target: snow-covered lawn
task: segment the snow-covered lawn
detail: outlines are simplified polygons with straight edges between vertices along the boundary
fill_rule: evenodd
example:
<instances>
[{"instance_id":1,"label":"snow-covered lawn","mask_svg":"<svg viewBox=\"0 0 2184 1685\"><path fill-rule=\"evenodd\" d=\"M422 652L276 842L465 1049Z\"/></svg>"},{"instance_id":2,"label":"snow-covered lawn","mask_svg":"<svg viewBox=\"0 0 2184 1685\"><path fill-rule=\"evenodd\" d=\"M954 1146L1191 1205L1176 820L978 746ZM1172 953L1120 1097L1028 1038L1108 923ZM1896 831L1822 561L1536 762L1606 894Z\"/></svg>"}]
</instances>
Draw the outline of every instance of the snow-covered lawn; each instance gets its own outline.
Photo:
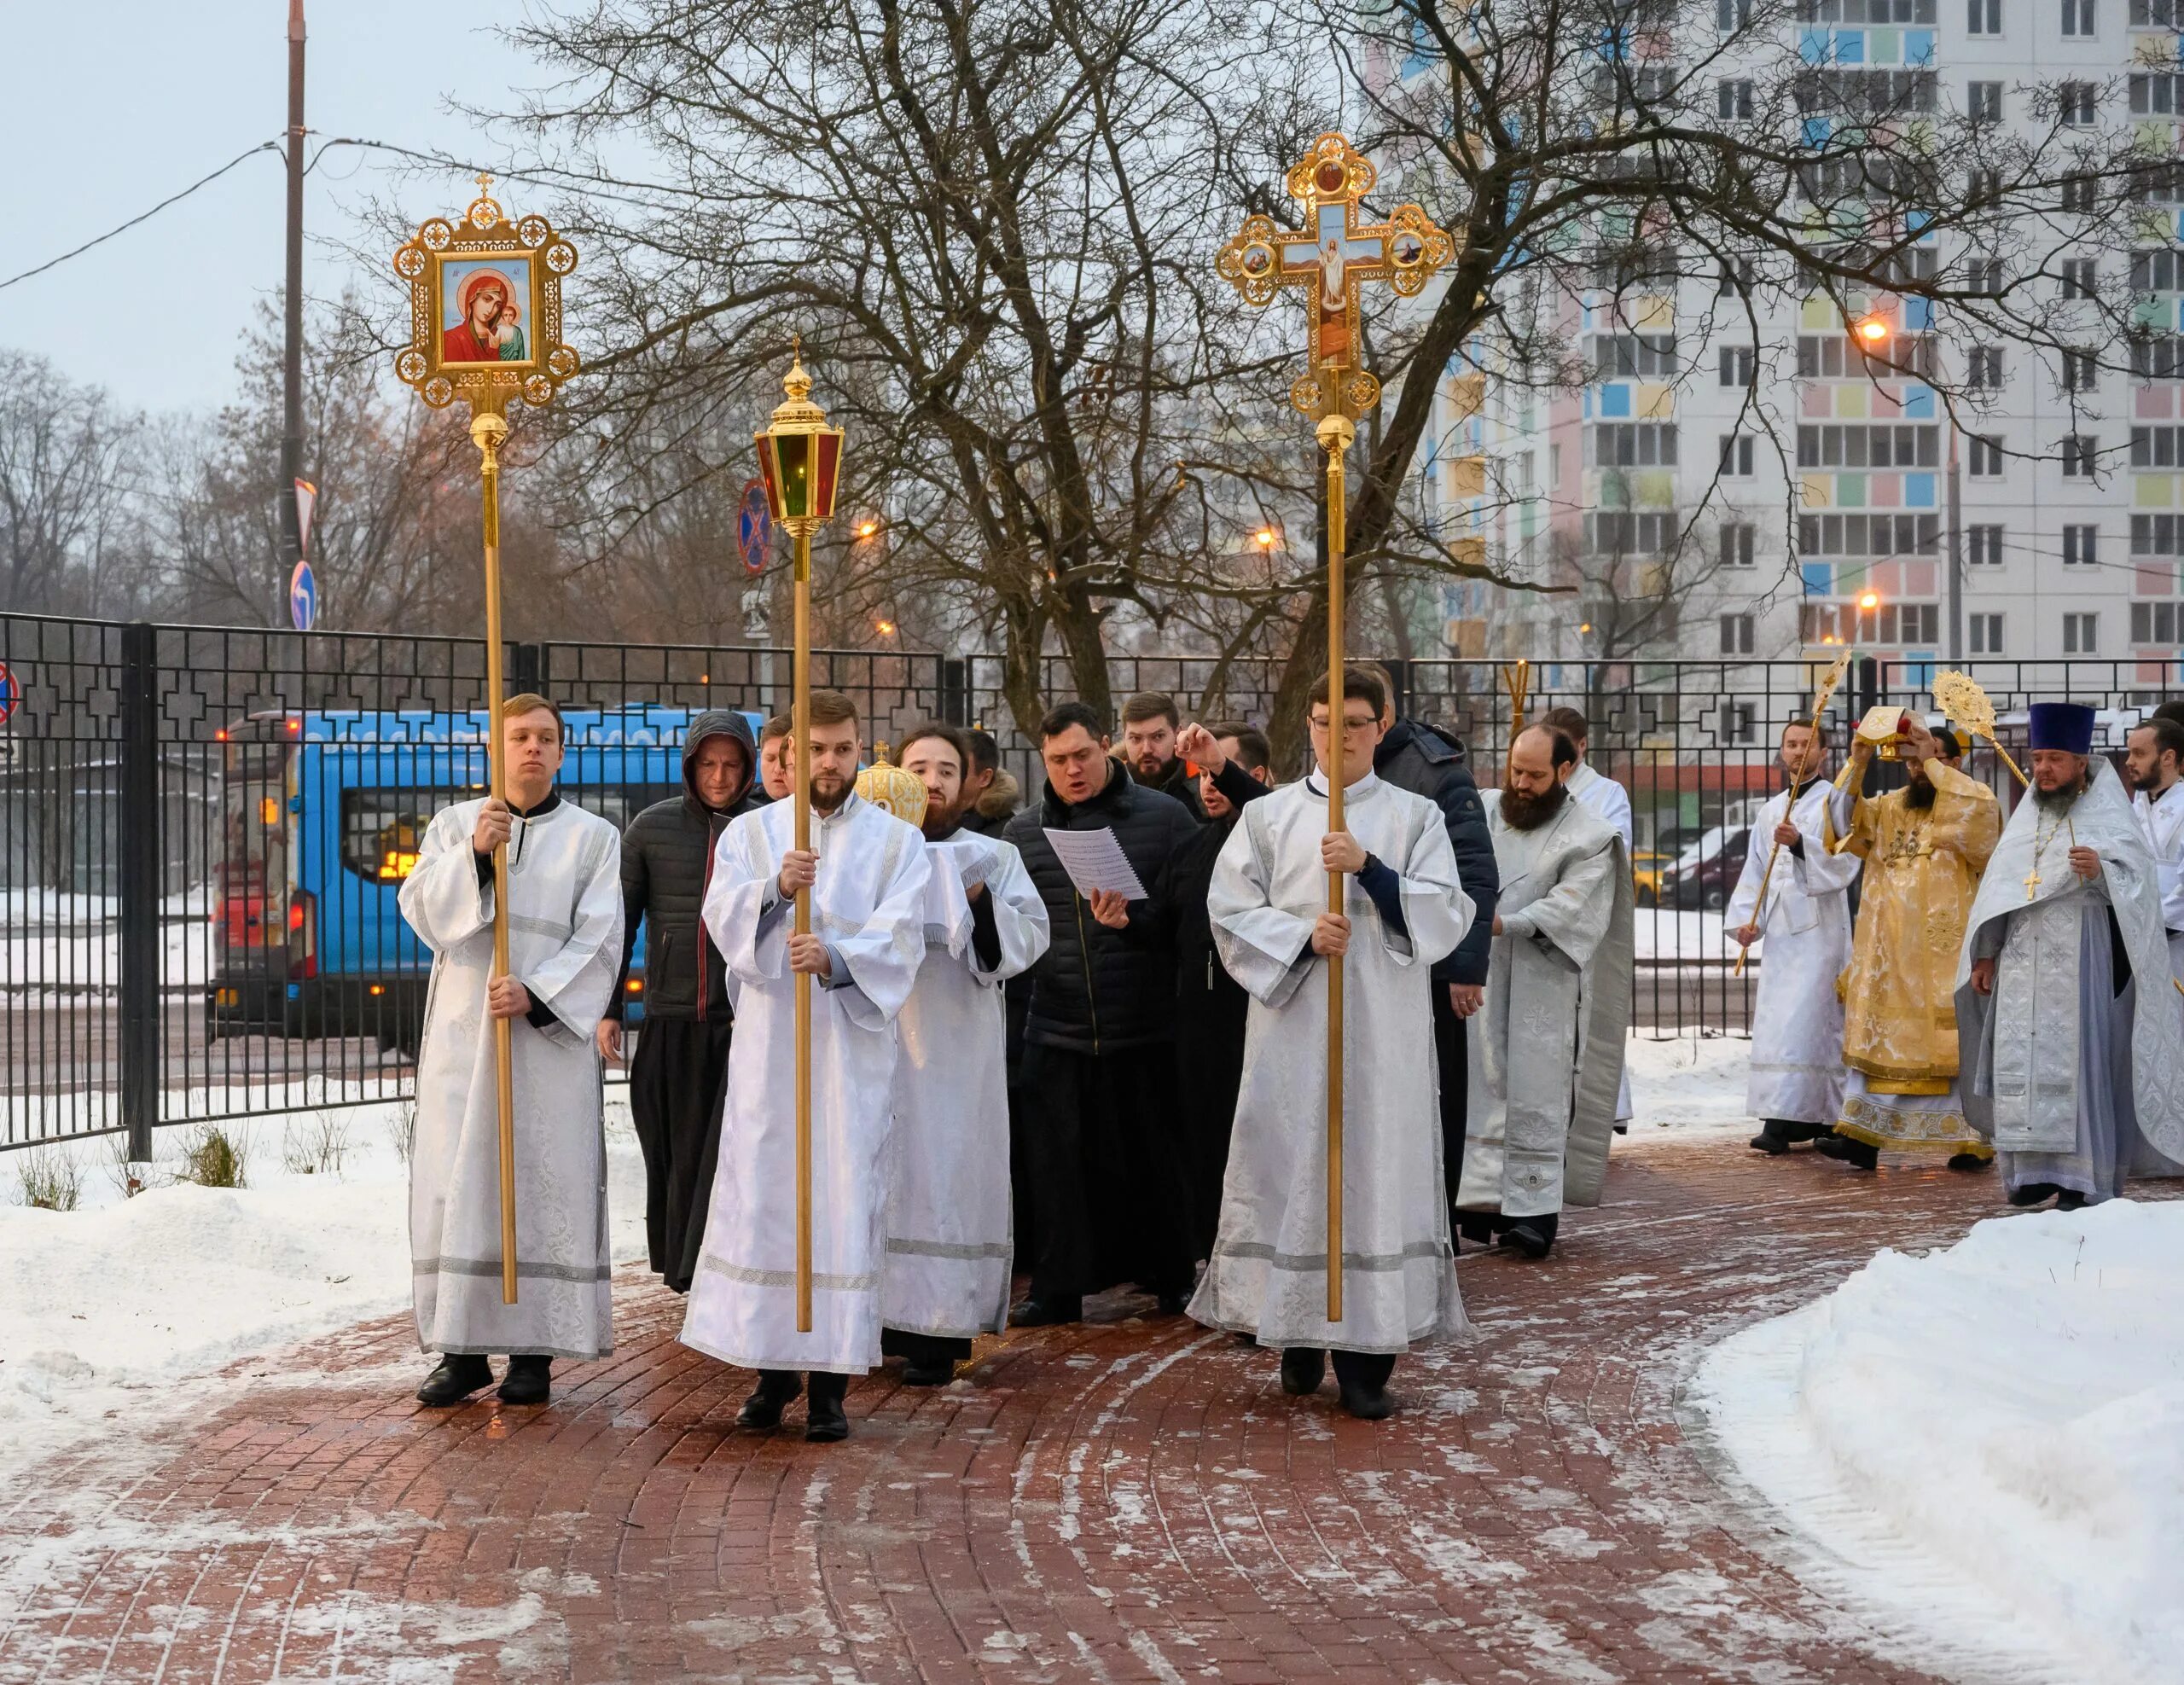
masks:
<instances>
[{"instance_id":1,"label":"snow-covered lawn","mask_svg":"<svg viewBox=\"0 0 2184 1685\"><path fill-rule=\"evenodd\" d=\"M1690 1392L1736 1468L1800 1537L1796 1572L1858 1613L1892 1654L1965 1676L2100 1681L2106 1685L2184 1678L2184 1203L2117 1201L2075 1214L2037 1213L1984 1221L1953 1248L1916 1258L1886 1249L1824 1300L1732 1336L1705 1359Z\"/></svg>"},{"instance_id":2,"label":"snow-covered lawn","mask_svg":"<svg viewBox=\"0 0 2184 1685\"><path fill-rule=\"evenodd\" d=\"M404 1108L392 1105L298 1113L224 1126L246 1142L246 1188L236 1191L169 1183L191 1128L160 1130L152 1187L125 1200L105 1139L36 1150L73 1155L82 1173L81 1203L73 1212L30 1209L16 1202L26 1153L0 1154L0 1488L26 1464L100 1432L120 1431L161 1415L165 1393L177 1384L404 1308L410 1302L406 1166L395 1144ZM644 1256L642 1166L620 1089L608 1090L608 1196L613 1252L618 1263ZM282 1162L311 1153L327 1128L346 1132L347 1148L338 1171L302 1173Z\"/></svg>"},{"instance_id":3,"label":"snow-covered lawn","mask_svg":"<svg viewBox=\"0 0 2184 1685\"><path fill-rule=\"evenodd\" d=\"M1641 1035L1630 1038L1627 1062L1632 1092L1635 1130L1671 1129L1756 1132L1757 1123L1745 1109L1745 1095L1751 1043L1748 1038L1718 1036L1687 1036L1657 1041Z\"/></svg>"}]
</instances>

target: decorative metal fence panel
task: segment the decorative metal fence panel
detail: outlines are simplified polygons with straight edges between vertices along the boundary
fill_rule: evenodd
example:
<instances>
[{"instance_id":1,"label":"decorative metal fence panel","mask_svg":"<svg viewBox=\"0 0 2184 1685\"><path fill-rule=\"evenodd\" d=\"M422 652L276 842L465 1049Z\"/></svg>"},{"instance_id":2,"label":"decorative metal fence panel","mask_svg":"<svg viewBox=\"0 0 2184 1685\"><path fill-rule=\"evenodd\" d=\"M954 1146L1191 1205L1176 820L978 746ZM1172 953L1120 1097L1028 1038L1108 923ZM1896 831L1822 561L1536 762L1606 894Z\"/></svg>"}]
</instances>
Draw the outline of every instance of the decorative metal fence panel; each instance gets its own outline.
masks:
<instances>
[{"instance_id":1,"label":"decorative metal fence panel","mask_svg":"<svg viewBox=\"0 0 2184 1685\"><path fill-rule=\"evenodd\" d=\"M126 1129L140 1150L154 1124L408 1097L429 960L400 919L397 897L433 811L484 788L484 647L473 639L115 624L0 615L0 1064L5 1077L0 1148ZM1780 782L1773 757L1781 726L1809 708L1810 663L1741 661L1542 665L1529 670L1525 713L1569 705L1588 715L1593 763L1631 791L1639 903L1637 1024L1647 1034L1745 1032L1759 967L1735 977L1722 910L1734 886L1753 811ZM563 642L510 646L511 685L552 694L571 717L564 793L618 822L678 787L680 732L691 710L730 706L762 717L786 706L790 660L785 650ZM1008 716L997 657L826 650L814 677L855 698L879 740L933 716L990 729L1031 799L1040 790L1036 747ZM1513 718L1504 665L1479 660L1389 662L1406 714L1442 725L1467 744L1481 787L1495 786ZM2109 743L2162 694L2164 670L2137 660L1972 664L2009 729L2031 700L2067 696L2110 707ZM1118 655L1109 661L1112 693L1168 691L1188 717L1267 719L1280 675L1274 661ZM1877 700L1927 708L1931 663L1857 663L1834 711L1836 725ZM1067 663L1048 658L1043 694L1070 694ZM1966 768L2002 787L2009 776L1980 747Z\"/></svg>"}]
</instances>

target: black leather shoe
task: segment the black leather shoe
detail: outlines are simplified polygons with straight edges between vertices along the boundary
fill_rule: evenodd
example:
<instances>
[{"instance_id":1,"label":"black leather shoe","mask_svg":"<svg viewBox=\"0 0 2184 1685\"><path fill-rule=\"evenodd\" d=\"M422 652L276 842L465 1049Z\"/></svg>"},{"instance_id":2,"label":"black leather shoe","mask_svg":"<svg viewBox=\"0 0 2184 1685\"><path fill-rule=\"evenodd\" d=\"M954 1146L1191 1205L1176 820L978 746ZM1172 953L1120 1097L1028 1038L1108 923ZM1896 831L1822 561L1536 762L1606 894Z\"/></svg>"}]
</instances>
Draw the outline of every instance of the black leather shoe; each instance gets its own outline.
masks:
<instances>
[{"instance_id":1,"label":"black leather shoe","mask_svg":"<svg viewBox=\"0 0 2184 1685\"><path fill-rule=\"evenodd\" d=\"M1395 1413L1396 1401L1385 1386L1372 1386L1359 1383L1345 1382L1340 1386L1340 1403L1345 1412L1361 1420L1383 1421Z\"/></svg>"},{"instance_id":2,"label":"black leather shoe","mask_svg":"<svg viewBox=\"0 0 2184 1685\"><path fill-rule=\"evenodd\" d=\"M940 1360L929 1363L906 1362L902 1371L902 1384L916 1386L944 1386L951 1383L955 1377L955 1363L951 1360Z\"/></svg>"},{"instance_id":3,"label":"black leather shoe","mask_svg":"<svg viewBox=\"0 0 2184 1685\"><path fill-rule=\"evenodd\" d=\"M1526 1220L1511 1223L1500 1237L1502 1245L1532 1260L1542 1259L1548 1256L1554 1242L1554 1238Z\"/></svg>"},{"instance_id":4,"label":"black leather shoe","mask_svg":"<svg viewBox=\"0 0 2184 1685\"><path fill-rule=\"evenodd\" d=\"M843 1407L849 1376L813 1372L809 1380L805 1440L813 1443L835 1443L847 1438L849 1432L849 1422Z\"/></svg>"},{"instance_id":5,"label":"black leather shoe","mask_svg":"<svg viewBox=\"0 0 2184 1685\"><path fill-rule=\"evenodd\" d=\"M1082 1316L1082 1300L1078 1298L1042 1299L1031 1297L1012 1309L1008 1322L1012 1327L1035 1327L1051 1326L1078 1322Z\"/></svg>"},{"instance_id":6,"label":"black leather shoe","mask_svg":"<svg viewBox=\"0 0 2184 1685\"><path fill-rule=\"evenodd\" d=\"M2055 1209L2059 1211L2073 1211L2085 1208L2088 1202L2087 1194L2078 1190L2065 1188L2057 1194Z\"/></svg>"},{"instance_id":7,"label":"black leather shoe","mask_svg":"<svg viewBox=\"0 0 2184 1685\"><path fill-rule=\"evenodd\" d=\"M446 1407L456 1404L491 1384L493 1378L486 1357L475 1354L451 1354L444 1356L439 1363L418 1388L415 1396L420 1403L431 1407Z\"/></svg>"},{"instance_id":8,"label":"black leather shoe","mask_svg":"<svg viewBox=\"0 0 2184 1685\"><path fill-rule=\"evenodd\" d=\"M543 1404L550 1398L550 1357L515 1354L510 1357L505 1376L497 1392L502 1402L514 1405Z\"/></svg>"},{"instance_id":9,"label":"black leather shoe","mask_svg":"<svg viewBox=\"0 0 2184 1685\"><path fill-rule=\"evenodd\" d=\"M1188 1292L1177 1293L1163 1293L1157 1296L1157 1309L1159 1315L1171 1316L1182 1315L1186 1310L1189 1297Z\"/></svg>"},{"instance_id":10,"label":"black leather shoe","mask_svg":"<svg viewBox=\"0 0 2184 1685\"><path fill-rule=\"evenodd\" d=\"M1751 1149L1773 1156L1779 1156L1787 1153L1788 1142L1774 1134L1771 1127L1764 1127L1758 1134L1750 1139L1748 1145Z\"/></svg>"},{"instance_id":11,"label":"black leather shoe","mask_svg":"<svg viewBox=\"0 0 2184 1685\"><path fill-rule=\"evenodd\" d=\"M1969 1153L1959 1153L1951 1156L1947 1162L1947 1167L1953 1171L1969 1172L1984 1171L1992 1168L1994 1161L1991 1157Z\"/></svg>"},{"instance_id":12,"label":"black leather shoe","mask_svg":"<svg viewBox=\"0 0 2184 1685\"><path fill-rule=\"evenodd\" d=\"M1815 1150L1824 1155L1862 1171L1871 1171L1877 1170L1879 1148L1873 1144L1838 1134L1830 1134L1815 1141Z\"/></svg>"},{"instance_id":13,"label":"black leather shoe","mask_svg":"<svg viewBox=\"0 0 2184 1685\"><path fill-rule=\"evenodd\" d=\"M1326 1352L1320 1348L1292 1347L1283 1350L1281 1363L1281 1380L1283 1392L1291 1396L1303 1397L1315 1393L1321 1384L1325 1374Z\"/></svg>"},{"instance_id":14,"label":"black leather shoe","mask_svg":"<svg viewBox=\"0 0 2184 1685\"><path fill-rule=\"evenodd\" d=\"M736 1419L736 1425L742 1428L764 1431L778 1427L785 1407L803 1391L801 1378L793 1371L761 1371L758 1384L744 1403Z\"/></svg>"}]
</instances>

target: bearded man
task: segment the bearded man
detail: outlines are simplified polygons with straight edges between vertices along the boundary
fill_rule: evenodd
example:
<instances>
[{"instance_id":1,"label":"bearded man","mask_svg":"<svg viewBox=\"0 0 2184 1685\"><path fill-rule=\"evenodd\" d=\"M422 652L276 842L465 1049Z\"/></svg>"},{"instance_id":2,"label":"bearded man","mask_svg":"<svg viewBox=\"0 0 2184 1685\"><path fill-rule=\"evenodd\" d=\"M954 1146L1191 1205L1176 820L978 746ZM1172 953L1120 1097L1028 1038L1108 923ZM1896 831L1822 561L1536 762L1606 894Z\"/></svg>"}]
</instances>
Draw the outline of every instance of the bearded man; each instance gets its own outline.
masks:
<instances>
[{"instance_id":1,"label":"bearded man","mask_svg":"<svg viewBox=\"0 0 2184 1685\"><path fill-rule=\"evenodd\" d=\"M901 767L924 783L927 801L921 824L932 869L925 903L926 954L897 1024L900 1050L887 1153L886 1240L881 1285L882 1352L904 1358L903 1382L915 1386L946 1386L978 1333L1004 1331L1008 1305L1012 1262L1010 1148L1002 985L1036 962L1050 939L1047 909L1014 844L971 830L964 822L978 788L965 779L975 759L966 733L953 725L926 722L901 740Z\"/></svg>"},{"instance_id":2,"label":"bearded man","mask_svg":"<svg viewBox=\"0 0 2184 1685\"><path fill-rule=\"evenodd\" d=\"M1141 787L1161 792L1182 804L1196 821L1202 822L1207 818L1188 764L1177 752L1177 739L1181 726L1180 711L1171 697L1161 692L1138 692L1123 704L1123 757L1135 781Z\"/></svg>"},{"instance_id":3,"label":"bearded man","mask_svg":"<svg viewBox=\"0 0 2184 1685\"><path fill-rule=\"evenodd\" d=\"M2132 789L2133 809L2153 855L2173 976L2184 978L2184 789L2180 789L2180 777L2184 777L2184 726L2167 718L2152 718L2129 730L2124 774Z\"/></svg>"},{"instance_id":4,"label":"bearded man","mask_svg":"<svg viewBox=\"0 0 2184 1685\"><path fill-rule=\"evenodd\" d=\"M1952 1169L1976 1172L1991 1163L1991 1149L1969 1124L1959 1090L1959 1038L1951 995L1955 959L1971 906L2001 829L2000 809L1991 790L1941 761L1936 737L1911 714L1874 711L1858 729L1844 790L1832 793L1822 836L1831 853L1859 855L1867 863L1851 958L1841 985L1845 1010L1842 1058L1849 1072L1841 1116L1816 1150L1862 1171L1874 1170L1881 1148L1946 1153ZM1908 778L1904 787L1871 799L1858 793L1877 751L1894 742Z\"/></svg>"},{"instance_id":5,"label":"bearded man","mask_svg":"<svg viewBox=\"0 0 2184 1685\"><path fill-rule=\"evenodd\" d=\"M1483 1010L1471 1028L1468 1131L1456 1205L1463 1237L1482 1242L1494 1236L1528 1258L1544 1258L1553 1246L1564 1204L1595 1205L1600 1200L1628 1037L1634 932L1631 879L1619 832L1569 791L1578 756L1566 733L1537 724L1522 731L1512 745L1501 799L1488 811L1500 880Z\"/></svg>"},{"instance_id":6,"label":"bearded man","mask_svg":"<svg viewBox=\"0 0 2184 1685\"><path fill-rule=\"evenodd\" d=\"M736 1418L740 1427L771 1430L809 1380L805 1438L823 1443L847 1437L843 1401L850 1378L878 1365L886 1154L897 1066L895 1019L909 996L925 950L925 897L931 869L919 831L854 793L861 740L856 705L842 694L819 689L809 696L806 731L790 739L792 755L804 755L815 822L810 850L794 847L794 802L779 801L737 818L720 835L703 919L735 983L740 1032L731 1050L721 1145L703 1245L680 1339L710 1356L758 1371L758 1383ZM794 973L810 975L812 1327L799 1330L796 1314ZM795 933L791 912L799 892L811 896L811 932Z\"/></svg>"},{"instance_id":7,"label":"bearded man","mask_svg":"<svg viewBox=\"0 0 2184 1685\"><path fill-rule=\"evenodd\" d=\"M2176 1013L2155 861L2112 766L2090 755L2095 711L2080 705L2042 702L2030 708L2031 787L2004 831L1972 908L1957 971L1956 1003L1971 1121L2000 1151L2010 1204L2027 1207L2053 1199L2065 1211L2115 1196L2130 1175L2184 1175L2184 1019Z\"/></svg>"}]
</instances>

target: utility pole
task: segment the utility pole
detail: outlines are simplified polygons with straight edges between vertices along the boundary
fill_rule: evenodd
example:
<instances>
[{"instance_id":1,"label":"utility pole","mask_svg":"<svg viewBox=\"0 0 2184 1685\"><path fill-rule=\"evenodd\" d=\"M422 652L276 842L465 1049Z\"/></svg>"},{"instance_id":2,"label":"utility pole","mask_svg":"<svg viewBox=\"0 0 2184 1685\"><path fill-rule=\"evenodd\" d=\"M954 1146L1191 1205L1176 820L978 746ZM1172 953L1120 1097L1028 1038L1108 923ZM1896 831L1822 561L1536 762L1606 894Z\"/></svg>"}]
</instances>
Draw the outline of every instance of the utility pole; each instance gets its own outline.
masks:
<instances>
[{"instance_id":1,"label":"utility pole","mask_svg":"<svg viewBox=\"0 0 2184 1685\"><path fill-rule=\"evenodd\" d=\"M1947 484L1948 603L1948 654L1950 662L1960 665L1963 659L1963 563L1958 429L1953 417L1949 424L1949 447Z\"/></svg>"},{"instance_id":2,"label":"utility pole","mask_svg":"<svg viewBox=\"0 0 2184 1685\"><path fill-rule=\"evenodd\" d=\"M302 530L296 483L302 474L304 439L301 361L303 337L303 210L305 31L303 0L290 0L288 26L288 73L285 284L284 288L283 420L277 497L282 528L282 594L302 555Z\"/></svg>"}]
</instances>

